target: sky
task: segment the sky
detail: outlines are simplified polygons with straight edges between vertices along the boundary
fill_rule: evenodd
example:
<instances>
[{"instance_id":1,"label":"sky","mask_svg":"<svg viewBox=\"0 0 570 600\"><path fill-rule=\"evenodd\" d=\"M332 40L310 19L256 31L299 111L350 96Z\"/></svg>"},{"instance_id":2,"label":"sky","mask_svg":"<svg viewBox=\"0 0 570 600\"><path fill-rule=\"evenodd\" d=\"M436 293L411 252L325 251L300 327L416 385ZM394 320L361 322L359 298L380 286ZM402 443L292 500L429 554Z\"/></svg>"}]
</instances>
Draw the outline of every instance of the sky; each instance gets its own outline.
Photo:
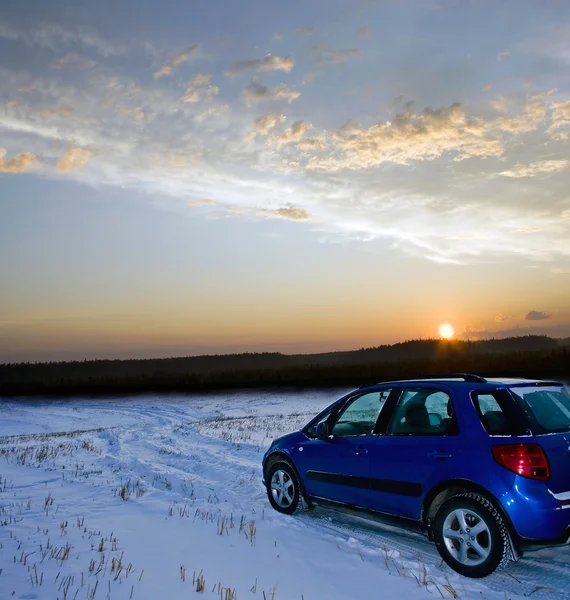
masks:
<instances>
[{"instance_id":1,"label":"sky","mask_svg":"<svg viewBox=\"0 0 570 600\"><path fill-rule=\"evenodd\" d=\"M451 324L460 340L535 334L570 337L570 4L565 0L240 0L98 0L29 0L0 7L0 362L168 356L249 351L310 352L351 349L437 336L441 323Z\"/></svg>"}]
</instances>

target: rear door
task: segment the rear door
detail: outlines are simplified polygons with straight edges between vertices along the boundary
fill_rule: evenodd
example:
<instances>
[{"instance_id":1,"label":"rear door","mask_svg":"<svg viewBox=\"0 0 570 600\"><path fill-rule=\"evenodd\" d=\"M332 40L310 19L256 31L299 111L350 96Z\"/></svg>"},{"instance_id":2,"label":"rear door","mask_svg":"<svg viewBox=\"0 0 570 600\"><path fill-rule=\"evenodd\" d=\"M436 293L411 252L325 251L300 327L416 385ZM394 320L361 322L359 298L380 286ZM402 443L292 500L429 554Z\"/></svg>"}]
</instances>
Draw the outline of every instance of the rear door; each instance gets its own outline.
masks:
<instances>
[{"instance_id":1,"label":"rear door","mask_svg":"<svg viewBox=\"0 0 570 600\"><path fill-rule=\"evenodd\" d=\"M312 438L302 445L302 452L297 454L297 464L300 469L308 494L314 497L364 508L370 508L370 498L368 486L369 467L370 463L368 445L380 413L384 406L390 390L380 390L357 395L349 399L337 416L331 415L331 435L325 439Z\"/></svg>"},{"instance_id":2,"label":"rear door","mask_svg":"<svg viewBox=\"0 0 570 600\"><path fill-rule=\"evenodd\" d=\"M548 459L551 474L549 479L546 483L551 491L556 494L570 492L570 395L567 389L556 386L542 387L514 387L510 390L520 402L527 415L537 442L544 450Z\"/></svg>"},{"instance_id":3,"label":"rear door","mask_svg":"<svg viewBox=\"0 0 570 600\"><path fill-rule=\"evenodd\" d=\"M383 435L376 436L369 442L370 465L371 509L416 519L420 517L422 496L438 481L446 479L461 459L461 447L458 435L458 426L450 391L432 387L403 387L390 419L386 424Z\"/></svg>"}]
</instances>

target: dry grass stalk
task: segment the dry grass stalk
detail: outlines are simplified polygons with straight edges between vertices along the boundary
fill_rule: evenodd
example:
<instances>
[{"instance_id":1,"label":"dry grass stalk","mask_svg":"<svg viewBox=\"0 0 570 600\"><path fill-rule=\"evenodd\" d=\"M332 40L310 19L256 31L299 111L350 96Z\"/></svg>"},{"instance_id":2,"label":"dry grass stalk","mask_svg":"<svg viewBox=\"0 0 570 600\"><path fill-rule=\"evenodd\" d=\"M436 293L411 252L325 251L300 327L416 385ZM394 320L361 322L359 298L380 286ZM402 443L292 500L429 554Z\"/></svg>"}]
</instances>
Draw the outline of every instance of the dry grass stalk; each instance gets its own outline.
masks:
<instances>
[{"instance_id":1,"label":"dry grass stalk","mask_svg":"<svg viewBox=\"0 0 570 600\"><path fill-rule=\"evenodd\" d=\"M253 519L249 524L249 537L251 546L255 545L256 537L256 531L255 522Z\"/></svg>"},{"instance_id":2,"label":"dry grass stalk","mask_svg":"<svg viewBox=\"0 0 570 600\"><path fill-rule=\"evenodd\" d=\"M200 573L196 579L196 592L203 592L205 588L205 580L201 570Z\"/></svg>"},{"instance_id":3,"label":"dry grass stalk","mask_svg":"<svg viewBox=\"0 0 570 600\"><path fill-rule=\"evenodd\" d=\"M440 594L443 600L444 596L439 586L438 585L437 581L432 577L431 578L431 582L433 583Z\"/></svg>"},{"instance_id":4,"label":"dry grass stalk","mask_svg":"<svg viewBox=\"0 0 570 600\"><path fill-rule=\"evenodd\" d=\"M449 594L455 599L459 597L459 595L458 594L451 584L448 579L446 579L447 583L442 586L449 592Z\"/></svg>"}]
</instances>

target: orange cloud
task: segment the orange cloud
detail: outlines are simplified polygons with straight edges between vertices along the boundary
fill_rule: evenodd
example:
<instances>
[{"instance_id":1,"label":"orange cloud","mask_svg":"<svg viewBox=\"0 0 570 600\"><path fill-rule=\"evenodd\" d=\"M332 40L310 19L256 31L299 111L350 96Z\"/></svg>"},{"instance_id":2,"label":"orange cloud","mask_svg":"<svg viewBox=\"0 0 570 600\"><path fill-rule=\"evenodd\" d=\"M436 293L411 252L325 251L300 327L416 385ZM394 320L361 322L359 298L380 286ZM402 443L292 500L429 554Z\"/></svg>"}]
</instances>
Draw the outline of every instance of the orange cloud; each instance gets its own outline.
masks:
<instances>
[{"instance_id":1,"label":"orange cloud","mask_svg":"<svg viewBox=\"0 0 570 600\"><path fill-rule=\"evenodd\" d=\"M219 87L210 85L208 85L212 75L202 74L198 74L192 78L188 84L185 95L181 98L184 103L197 103L201 101L207 102L220 92Z\"/></svg>"},{"instance_id":2,"label":"orange cloud","mask_svg":"<svg viewBox=\"0 0 570 600\"><path fill-rule=\"evenodd\" d=\"M555 173L566 170L570 167L570 160L545 160L527 164L519 164L508 170L501 172L501 175L512 178L531 177L539 175L546 175Z\"/></svg>"},{"instance_id":3,"label":"orange cloud","mask_svg":"<svg viewBox=\"0 0 570 600\"><path fill-rule=\"evenodd\" d=\"M269 134L269 132L279 124L285 120L285 116L276 112L272 112L261 116L255 119L253 132L247 136L246 140L253 141L258 136L265 136Z\"/></svg>"},{"instance_id":4,"label":"orange cloud","mask_svg":"<svg viewBox=\"0 0 570 600\"><path fill-rule=\"evenodd\" d=\"M83 168L87 162L91 159L93 155L89 150L82 148L77 148L69 145L63 157L60 158L56 163L56 168L59 172L66 173Z\"/></svg>"},{"instance_id":5,"label":"orange cloud","mask_svg":"<svg viewBox=\"0 0 570 600\"><path fill-rule=\"evenodd\" d=\"M33 167L39 160L37 156L28 152L22 152L9 159L4 158L7 154L7 150L3 148L0 148L0 173L21 173L27 171Z\"/></svg>"},{"instance_id":6,"label":"orange cloud","mask_svg":"<svg viewBox=\"0 0 570 600\"><path fill-rule=\"evenodd\" d=\"M285 130L278 140L278 143L282 143L299 142L304 136L307 131L312 128L311 124L307 122L302 120L298 120L293 123L292 126Z\"/></svg>"}]
</instances>

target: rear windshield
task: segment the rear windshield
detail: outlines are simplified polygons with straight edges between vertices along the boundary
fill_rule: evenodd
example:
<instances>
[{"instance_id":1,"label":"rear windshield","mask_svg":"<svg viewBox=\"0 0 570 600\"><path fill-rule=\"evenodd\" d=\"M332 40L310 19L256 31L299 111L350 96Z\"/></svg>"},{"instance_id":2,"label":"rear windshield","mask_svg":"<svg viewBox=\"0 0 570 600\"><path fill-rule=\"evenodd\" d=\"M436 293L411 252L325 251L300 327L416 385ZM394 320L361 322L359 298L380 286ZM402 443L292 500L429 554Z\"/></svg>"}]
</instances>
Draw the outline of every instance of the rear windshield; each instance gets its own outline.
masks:
<instances>
[{"instance_id":1,"label":"rear windshield","mask_svg":"<svg viewBox=\"0 0 570 600\"><path fill-rule=\"evenodd\" d=\"M570 431L570 394L567 388L557 386L541 387L520 387L510 388L511 393L518 399L530 420L533 431L537 434L561 433Z\"/></svg>"}]
</instances>

